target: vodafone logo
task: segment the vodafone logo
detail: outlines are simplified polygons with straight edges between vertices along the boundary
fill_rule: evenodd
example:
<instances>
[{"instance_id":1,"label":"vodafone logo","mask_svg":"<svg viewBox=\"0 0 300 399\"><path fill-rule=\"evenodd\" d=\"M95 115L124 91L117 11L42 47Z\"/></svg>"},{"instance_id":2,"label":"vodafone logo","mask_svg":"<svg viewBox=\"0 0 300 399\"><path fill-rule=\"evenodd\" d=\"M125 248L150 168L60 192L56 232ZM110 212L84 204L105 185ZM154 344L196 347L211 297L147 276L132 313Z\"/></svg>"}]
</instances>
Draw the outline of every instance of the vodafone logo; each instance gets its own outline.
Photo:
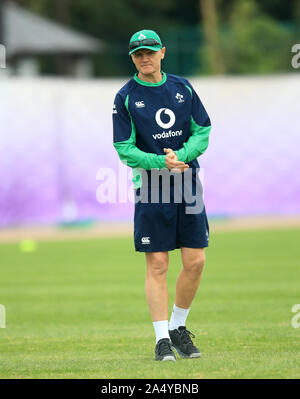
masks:
<instances>
[{"instance_id":1,"label":"vodafone logo","mask_svg":"<svg viewBox=\"0 0 300 399\"><path fill-rule=\"evenodd\" d=\"M171 128L174 124L176 120L176 118L174 112L169 109L165 108L161 108L156 112L155 119L158 125L163 128L166 129ZM163 123L161 119L161 115L163 112L167 115L168 115L170 119L168 123Z\"/></svg>"}]
</instances>

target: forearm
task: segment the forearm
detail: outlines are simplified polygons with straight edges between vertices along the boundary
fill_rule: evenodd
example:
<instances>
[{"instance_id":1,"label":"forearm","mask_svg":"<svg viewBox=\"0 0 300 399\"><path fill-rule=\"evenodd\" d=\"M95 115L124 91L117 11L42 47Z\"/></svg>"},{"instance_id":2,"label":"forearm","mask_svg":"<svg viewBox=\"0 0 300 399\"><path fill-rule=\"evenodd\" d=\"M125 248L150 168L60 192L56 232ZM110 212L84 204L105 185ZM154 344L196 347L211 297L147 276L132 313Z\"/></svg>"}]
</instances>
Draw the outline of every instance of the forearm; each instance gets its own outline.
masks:
<instances>
[{"instance_id":1,"label":"forearm","mask_svg":"<svg viewBox=\"0 0 300 399\"><path fill-rule=\"evenodd\" d=\"M133 144L124 142L115 142L114 146L118 153L120 160L124 163L133 168L141 168L146 170L157 169L161 169L166 167L165 162L165 155L158 155L153 153L149 153L142 151Z\"/></svg>"},{"instance_id":2,"label":"forearm","mask_svg":"<svg viewBox=\"0 0 300 399\"><path fill-rule=\"evenodd\" d=\"M183 147L180 149L175 151L179 161L182 161L186 163L190 162L204 153L208 146L209 141L209 137L211 126L204 127L198 126L194 126L194 130L192 135L186 143L183 143Z\"/></svg>"}]
</instances>

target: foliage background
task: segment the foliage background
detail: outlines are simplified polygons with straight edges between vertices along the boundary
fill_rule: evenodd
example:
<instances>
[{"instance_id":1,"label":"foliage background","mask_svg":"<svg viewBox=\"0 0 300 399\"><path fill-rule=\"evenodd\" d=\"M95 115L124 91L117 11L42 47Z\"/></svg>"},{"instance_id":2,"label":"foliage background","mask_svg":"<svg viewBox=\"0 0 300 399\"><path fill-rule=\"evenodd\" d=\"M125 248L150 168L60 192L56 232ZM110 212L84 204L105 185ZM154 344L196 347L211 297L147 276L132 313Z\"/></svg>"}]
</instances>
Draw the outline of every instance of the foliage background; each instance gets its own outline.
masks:
<instances>
[{"instance_id":1,"label":"foliage background","mask_svg":"<svg viewBox=\"0 0 300 399\"><path fill-rule=\"evenodd\" d=\"M95 55L95 76L128 76L134 72L134 68L127 54L127 47L130 36L136 31L143 28L151 28L158 31L169 52L163 67L170 73L193 76L221 73L230 74L251 74L291 72L290 62L292 44L299 42L300 32L300 0L234 0L162 0L156 1L138 0L15 0L21 5L39 14L61 22L75 29L106 41L106 50L101 54ZM219 58L217 66L211 54L211 44L204 33L205 16L202 11L213 3L217 26L218 48ZM42 60L42 72L48 74L59 73L56 62L51 57Z\"/></svg>"}]
</instances>

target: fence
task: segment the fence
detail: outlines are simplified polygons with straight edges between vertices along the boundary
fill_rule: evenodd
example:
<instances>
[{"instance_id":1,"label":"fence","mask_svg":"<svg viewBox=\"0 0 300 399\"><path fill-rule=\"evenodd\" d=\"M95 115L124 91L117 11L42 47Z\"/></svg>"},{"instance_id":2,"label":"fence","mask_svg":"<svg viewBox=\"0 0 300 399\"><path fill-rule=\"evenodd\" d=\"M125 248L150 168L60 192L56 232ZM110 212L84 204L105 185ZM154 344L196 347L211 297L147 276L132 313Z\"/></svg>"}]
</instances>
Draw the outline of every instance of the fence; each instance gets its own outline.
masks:
<instances>
[{"instance_id":1,"label":"fence","mask_svg":"<svg viewBox=\"0 0 300 399\"><path fill-rule=\"evenodd\" d=\"M98 183L95 177L100 168L110 168L118 174L120 162L112 144L112 107L115 94L124 83L125 79L80 81L64 80L32 80L10 79L1 81L0 102L0 226L41 223L59 223L67 221L104 220L131 220L134 208L130 201L121 204L99 203L96 198ZM209 113L213 126L208 151L198 159L204 171L204 193L207 211L211 215L294 214L300 214L300 159L299 110L300 106L299 79L297 74L262 77L238 77L190 79Z\"/></svg>"}]
</instances>

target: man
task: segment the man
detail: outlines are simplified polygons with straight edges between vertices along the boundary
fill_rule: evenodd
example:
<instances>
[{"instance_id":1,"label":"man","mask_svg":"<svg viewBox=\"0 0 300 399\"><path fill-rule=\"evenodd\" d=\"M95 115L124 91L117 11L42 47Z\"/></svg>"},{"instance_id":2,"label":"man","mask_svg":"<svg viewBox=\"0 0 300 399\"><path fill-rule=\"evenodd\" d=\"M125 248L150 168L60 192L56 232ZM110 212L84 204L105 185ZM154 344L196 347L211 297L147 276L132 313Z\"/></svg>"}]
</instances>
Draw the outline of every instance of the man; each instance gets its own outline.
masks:
<instances>
[{"instance_id":1,"label":"man","mask_svg":"<svg viewBox=\"0 0 300 399\"><path fill-rule=\"evenodd\" d=\"M131 37L129 45L129 53L137 70L135 76L122 87L116 95L113 112L114 146L121 160L133 169L133 180L136 197L144 187L155 186L152 172L166 171L170 174L185 176L188 170L192 171L193 191L200 182L196 170L199 166L197 158L206 150L211 127L210 120L198 96L189 82L182 78L164 73L161 69L161 62L165 56L166 49L157 33L151 30L141 30ZM199 349L194 345L191 339L194 335L186 329L185 323L193 300L199 285L205 259L204 248L208 246L209 228L204 205L200 212L186 213L187 202L184 198L184 183L170 183L170 202L163 202L160 196L158 202L151 201L148 190L148 202L140 201L135 203L134 228L135 250L145 252L146 262L146 279L145 284L146 296L156 336L155 360L176 360L173 348L181 356L187 358L196 358L201 356ZM176 283L176 295L170 322L168 322L168 290L166 277L168 266L168 252L180 247L183 266ZM181 203L174 200L177 187L182 187ZM159 190L166 186L159 182Z\"/></svg>"}]
</instances>

